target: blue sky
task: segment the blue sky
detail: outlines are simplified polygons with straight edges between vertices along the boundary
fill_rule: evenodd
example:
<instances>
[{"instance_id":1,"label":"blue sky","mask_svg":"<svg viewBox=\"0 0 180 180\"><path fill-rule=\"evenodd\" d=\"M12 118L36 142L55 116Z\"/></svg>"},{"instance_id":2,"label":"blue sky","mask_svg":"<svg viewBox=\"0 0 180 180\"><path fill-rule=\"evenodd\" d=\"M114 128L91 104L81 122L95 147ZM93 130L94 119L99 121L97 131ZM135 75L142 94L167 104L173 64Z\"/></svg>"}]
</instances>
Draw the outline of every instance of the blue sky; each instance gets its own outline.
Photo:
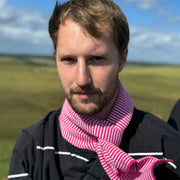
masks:
<instances>
[{"instance_id":1,"label":"blue sky","mask_svg":"<svg viewBox=\"0 0 180 180\"><path fill-rule=\"evenodd\" d=\"M113 0L121 7L127 18L129 23L131 34L130 39L128 61L142 61L151 62L180 64L180 13L179 9L180 5L180 0ZM26 54L53 55L53 49L51 41L48 34L48 20L53 10L56 0L0 0L0 53Z\"/></svg>"}]
</instances>

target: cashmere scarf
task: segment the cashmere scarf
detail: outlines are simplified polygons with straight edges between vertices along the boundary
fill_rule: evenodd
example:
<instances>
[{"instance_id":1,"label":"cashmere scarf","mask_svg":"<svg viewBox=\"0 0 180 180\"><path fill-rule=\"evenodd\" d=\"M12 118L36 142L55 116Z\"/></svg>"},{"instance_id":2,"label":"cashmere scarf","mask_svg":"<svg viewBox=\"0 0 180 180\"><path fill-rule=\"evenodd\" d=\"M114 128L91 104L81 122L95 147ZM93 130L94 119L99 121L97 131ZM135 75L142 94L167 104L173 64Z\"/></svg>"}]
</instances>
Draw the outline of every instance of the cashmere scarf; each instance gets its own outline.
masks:
<instances>
[{"instance_id":1,"label":"cashmere scarf","mask_svg":"<svg viewBox=\"0 0 180 180\"><path fill-rule=\"evenodd\" d=\"M142 180L146 179L149 180L154 180L155 178L153 173L153 169L159 165L167 161L168 160L161 160L151 156L143 158L136 160L129 156L129 155L119 148L124 131L128 125L132 117L134 106L131 98L119 80L119 85L118 94L112 110L108 116L105 120L101 120L89 115L80 115L75 112L72 108L67 99L65 99L59 118L60 127L62 132L63 137L70 143L78 148L90 150L96 152L103 167L110 179L117 180L122 179L135 180L133 179Z\"/></svg>"}]
</instances>

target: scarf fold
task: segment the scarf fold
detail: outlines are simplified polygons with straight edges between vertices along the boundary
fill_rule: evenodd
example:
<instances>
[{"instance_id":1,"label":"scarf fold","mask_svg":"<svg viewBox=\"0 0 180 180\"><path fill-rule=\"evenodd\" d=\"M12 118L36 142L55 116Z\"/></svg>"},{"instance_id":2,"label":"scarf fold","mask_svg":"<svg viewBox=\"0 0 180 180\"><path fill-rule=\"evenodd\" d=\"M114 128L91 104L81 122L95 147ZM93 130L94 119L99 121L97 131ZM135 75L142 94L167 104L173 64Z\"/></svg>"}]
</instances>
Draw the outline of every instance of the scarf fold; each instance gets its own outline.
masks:
<instances>
[{"instance_id":1,"label":"scarf fold","mask_svg":"<svg viewBox=\"0 0 180 180\"><path fill-rule=\"evenodd\" d=\"M115 103L111 112L108 116L106 120L101 120L89 115L78 115L72 108L68 101L66 99L63 105L59 119L60 126L63 136L68 142L77 147L83 149L91 150L96 152L103 167L110 179L116 180L121 179L127 179L129 180L134 179L141 180L143 179L154 180L153 170L154 166L156 166L168 161L169 160L162 160L152 157L146 157L136 160L129 156L129 155L119 148L124 131L128 125L132 117L133 113L134 106L131 98L120 82L119 83L119 88L118 95L116 99Z\"/></svg>"}]
</instances>

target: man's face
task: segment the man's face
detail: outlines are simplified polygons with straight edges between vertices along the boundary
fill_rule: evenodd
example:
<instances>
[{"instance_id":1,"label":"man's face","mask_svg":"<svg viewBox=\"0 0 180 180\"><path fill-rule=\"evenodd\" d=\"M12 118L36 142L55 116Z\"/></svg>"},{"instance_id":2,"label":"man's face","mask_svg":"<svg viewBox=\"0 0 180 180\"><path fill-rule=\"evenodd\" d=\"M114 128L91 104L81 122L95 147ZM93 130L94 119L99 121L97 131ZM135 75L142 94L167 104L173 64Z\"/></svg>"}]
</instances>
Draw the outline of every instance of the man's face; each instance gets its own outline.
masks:
<instances>
[{"instance_id":1,"label":"man's face","mask_svg":"<svg viewBox=\"0 0 180 180\"><path fill-rule=\"evenodd\" d=\"M118 85L118 73L122 68L124 64L120 63L120 59L118 51L113 41L109 32L108 32L99 38L95 38L82 29L78 24L69 19L63 25L61 24L59 28L58 35L56 55L56 61L58 72L61 82L63 88L65 92L66 97L74 110L80 114L88 114L92 115L97 113L104 109L109 103L113 104L112 100L117 93Z\"/></svg>"}]
</instances>

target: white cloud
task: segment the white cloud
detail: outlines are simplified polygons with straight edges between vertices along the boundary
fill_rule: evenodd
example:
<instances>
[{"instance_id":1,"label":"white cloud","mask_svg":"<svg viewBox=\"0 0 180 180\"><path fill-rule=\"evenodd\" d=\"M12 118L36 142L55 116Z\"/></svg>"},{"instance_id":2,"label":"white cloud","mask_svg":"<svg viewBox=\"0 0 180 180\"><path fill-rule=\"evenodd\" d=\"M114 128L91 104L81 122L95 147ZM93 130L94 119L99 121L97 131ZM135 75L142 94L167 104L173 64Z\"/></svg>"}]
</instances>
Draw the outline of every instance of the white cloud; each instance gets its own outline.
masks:
<instances>
[{"instance_id":1,"label":"white cloud","mask_svg":"<svg viewBox=\"0 0 180 180\"><path fill-rule=\"evenodd\" d=\"M148 10L153 9L156 5L162 1L163 0L141 0L139 6L140 9L144 10Z\"/></svg>"},{"instance_id":2,"label":"white cloud","mask_svg":"<svg viewBox=\"0 0 180 180\"><path fill-rule=\"evenodd\" d=\"M47 30L40 30L32 31L34 30L26 27L22 28L23 27L14 26L14 27L10 25L8 26L1 26L0 24L0 30L1 36L7 37L17 41L17 44L19 40L25 40L32 44L38 44L49 43L48 33Z\"/></svg>"},{"instance_id":3,"label":"white cloud","mask_svg":"<svg viewBox=\"0 0 180 180\"><path fill-rule=\"evenodd\" d=\"M19 52L24 50L18 48L20 43L25 43L27 47L28 46L30 52L31 47L33 50L36 45L39 49L39 54L41 54L44 52L44 48L45 46L51 48L51 42L48 33L48 19L49 19L48 15L42 14L34 10L26 9L21 7L17 7L11 6L6 3L6 0L0 0L0 37L1 41L0 46L0 52L8 52L8 47L3 45L6 43L7 45L7 42L12 41L14 45L16 41L17 46L14 46L14 49L10 48L9 49L10 54L12 51ZM37 49L36 52L38 53ZM47 51L50 52L51 50Z\"/></svg>"},{"instance_id":4,"label":"white cloud","mask_svg":"<svg viewBox=\"0 0 180 180\"><path fill-rule=\"evenodd\" d=\"M132 33L133 43L140 45L138 46L142 45L144 47L152 47L159 46L163 45L167 43L170 43L173 37L173 34L164 33L143 28L134 28L133 30L132 28Z\"/></svg>"},{"instance_id":5,"label":"white cloud","mask_svg":"<svg viewBox=\"0 0 180 180\"><path fill-rule=\"evenodd\" d=\"M48 15L42 14L36 11L31 10L18 7L9 6L6 2L6 0L0 0L0 52L7 53L45 54L48 55L53 54L53 49L51 41L48 34ZM180 45L180 33L160 32L152 29L136 27L130 26L131 33L131 37L129 47L129 54L128 59L132 60L151 61L165 62L176 63L180 64L180 53L179 49ZM140 6L144 4L145 0L125 0L133 3L137 2ZM168 17L176 17L172 21L179 20L174 14L174 12L169 11ZM155 1L151 0L153 4L147 6L150 7L149 8L156 5L160 0ZM166 14L161 10L162 16ZM148 4L148 0L145 3Z\"/></svg>"},{"instance_id":6,"label":"white cloud","mask_svg":"<svg viewBox=\"0 0 180 180\"><path fill-rule=\"evenodd\" d=\"M172 9L165 9L159 8L158 11L159 15L165 19L168 23L180 23L180 16L176 16L175 13L176 12Z\"/></svg>"},{"instance_id":7,"label":"white cloud","mask_svg":"<svg viewBox=\"0 0 180 180\"><path fill-rule=\"evenodd\" d=\"M139 9L140 8L142 10L149 10L153 9L156 5L163 1L164 0L124 0L124 2L129 3L137 3Z\"/></svg>"},{"instance_id":8,"label":"white cloud","mask_svg":"<svg viewBox=\"0 0 180 180\"><path fill-rule=\"evenodd\" d=\"M0 3L0 8L4 6L6 4L6 0L1 0Z\"/></svg>"},{"instance_id":9,"label":"white cloud","mask_svg":"<svg viewBox=\"0 0 180 180\"><path fill-rule=\"evenodd\" d=\"M134 60L139 60L143 61L144 60L148 60L154 62L161 62L176 63L180 64L180 53L179 49L180 45L180 33L164 32L157 31L149 29L136 27L131 27L131 38L129 48L129 59Z\"/></svg>"},{"instance_id":10,"label":"white cloud","mask_svg":"<svg viewBox=\"0 0 180 180\"><path fill-rule=\"evenodd\" d=\"M0 0L0 21L3 21L8 19L9 17L9 13L8 12L10 9L10 7L7 7L6 2L6 0L2 0L1 2Z\"/></svg>"}]
</instances>

